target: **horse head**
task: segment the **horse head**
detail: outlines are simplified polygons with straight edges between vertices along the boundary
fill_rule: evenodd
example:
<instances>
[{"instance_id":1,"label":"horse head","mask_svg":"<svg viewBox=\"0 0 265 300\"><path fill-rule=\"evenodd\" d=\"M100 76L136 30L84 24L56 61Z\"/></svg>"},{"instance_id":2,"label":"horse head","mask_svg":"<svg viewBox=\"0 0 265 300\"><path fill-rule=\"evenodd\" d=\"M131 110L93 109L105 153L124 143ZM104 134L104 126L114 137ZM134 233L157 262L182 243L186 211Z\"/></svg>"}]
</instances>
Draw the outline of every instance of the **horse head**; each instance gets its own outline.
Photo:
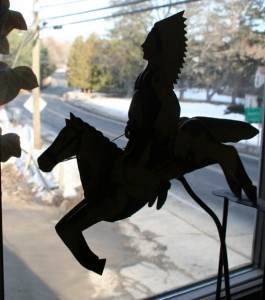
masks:
<instances>
[{"instance_id":1,"label":"horse head","mask_svg":"<svg viewBox=\"0 0 265 300\"><path fill-rule=\"evenodd\" d=\"M79 146L80 135L83 133L85 124L81 119L77 117L72 113L70 113L70 119L65 119L66 126L61 130L56 138L52 144L39 156L38 161L39 168L44 172L49 172L59 163L70 158L76 154L78 150Z\"/></svg>"}]
</instances>

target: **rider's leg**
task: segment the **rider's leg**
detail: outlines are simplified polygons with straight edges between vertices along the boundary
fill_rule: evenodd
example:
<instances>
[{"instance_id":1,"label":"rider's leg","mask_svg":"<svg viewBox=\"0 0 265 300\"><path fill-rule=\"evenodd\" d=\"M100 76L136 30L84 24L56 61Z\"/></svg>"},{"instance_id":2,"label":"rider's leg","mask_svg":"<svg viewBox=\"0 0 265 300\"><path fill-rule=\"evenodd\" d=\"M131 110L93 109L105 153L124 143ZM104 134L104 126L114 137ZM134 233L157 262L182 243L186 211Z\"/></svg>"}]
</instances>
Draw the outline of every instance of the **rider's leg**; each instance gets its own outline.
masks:
<instances>
[{"instance_id":1,"label":"rider's leg","mask_svg":"<svg viewBox=\"0 0 265 300\"><path fill-rule=\"evenodd\" d=\"M156 207L158 210L162 208L167 198L168 192L171 186L169 179L175 178L174 166L174 160L170 157L172 157L172 153L170 151L170 147L173 142L169 138L162 140L153 140L150 151L150 159L146 166L149 169L156 173L160 178L160 183L157 192L157 203ZM150 207L154 202L149 204Z\"/></svg>"}]
</instances>

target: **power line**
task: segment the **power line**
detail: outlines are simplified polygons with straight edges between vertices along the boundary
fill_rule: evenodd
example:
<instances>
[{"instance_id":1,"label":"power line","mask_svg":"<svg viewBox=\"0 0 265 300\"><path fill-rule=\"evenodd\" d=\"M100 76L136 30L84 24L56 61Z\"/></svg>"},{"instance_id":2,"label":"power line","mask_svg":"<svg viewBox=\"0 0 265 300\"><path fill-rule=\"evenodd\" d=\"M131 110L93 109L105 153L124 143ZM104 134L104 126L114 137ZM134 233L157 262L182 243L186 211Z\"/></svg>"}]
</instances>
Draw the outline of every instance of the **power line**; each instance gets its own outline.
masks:
<instances>
[{"instance_id":1,"label":"power line","mask_svg":"<svg viewBox=\"0 0 265 300\"><path fill-rule=\"evenodd\" d=\"M79 1L74 1L66 2L56 3L48 5L41 5L40 8L46 8L59 6L71 4L77 4L77 3L86 1L88 0L77 0Z\"/></svg>"},{"instance_id":2,"label":"power line","mask_svg":"<svg viewBox=\"0 0 265 300\"><path fill-rule=\"evenodd\" d=\"M117 4L106 7L103 7L89 10L80 12L73 13L59 16L50 17L45 19L45 20L49 20L61 18L73 16L83 14L94 12L98 11L111 9L120 7L125 6L137 4L145 2L151 0L139 0L137 1L127 2L125 3Z\"/></svg>"},{"instance_id":3,"label":"power line","mask_svg":"<svg viewBox=\"0 0 265 300\"><path fill-rule=\"evenodd\" d=\"M165 8L165 7L174 6L191 3L201 1L203 0L182 0L180 1L168 4L150 7L132 11L128 12L117 13L112 15L109 15L101 17L94 18L83 20L75 21L62 24L60 24L52 26L45 26L45 28L49 28L60 29L64 26L71 25L88 22L96 21L100 20L105 19L115 18L127 15L135 14L144 12L156 9Z\"/></svg>"}]
</instances>

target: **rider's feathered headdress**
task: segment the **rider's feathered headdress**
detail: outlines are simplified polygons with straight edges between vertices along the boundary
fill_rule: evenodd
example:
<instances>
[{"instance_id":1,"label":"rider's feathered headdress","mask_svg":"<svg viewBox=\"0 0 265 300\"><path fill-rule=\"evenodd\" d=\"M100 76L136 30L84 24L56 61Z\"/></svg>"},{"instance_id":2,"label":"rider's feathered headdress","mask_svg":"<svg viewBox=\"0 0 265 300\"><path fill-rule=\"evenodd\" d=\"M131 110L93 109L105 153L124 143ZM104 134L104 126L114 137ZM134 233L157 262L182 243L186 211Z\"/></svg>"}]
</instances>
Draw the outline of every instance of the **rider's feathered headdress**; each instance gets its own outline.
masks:
<instances>
[{"instance_id":1,"label":"rider's feathered headdress","mask_svg":"<svg viewBox=\"0 0 265 300\"><path fill-rule=\"evenodd\" d=\"M185 35L186 35L186 26L185 24L186 18L183 17L184 11L178 13L155 23L152 30L155 34L158 40L160 50L164 55L167 59L169 61L176 67L178 74L176 80L178 77L184 64L186 55L185 56L187 44L186 43L187 39Z\"/></svg>"}]
</instances>

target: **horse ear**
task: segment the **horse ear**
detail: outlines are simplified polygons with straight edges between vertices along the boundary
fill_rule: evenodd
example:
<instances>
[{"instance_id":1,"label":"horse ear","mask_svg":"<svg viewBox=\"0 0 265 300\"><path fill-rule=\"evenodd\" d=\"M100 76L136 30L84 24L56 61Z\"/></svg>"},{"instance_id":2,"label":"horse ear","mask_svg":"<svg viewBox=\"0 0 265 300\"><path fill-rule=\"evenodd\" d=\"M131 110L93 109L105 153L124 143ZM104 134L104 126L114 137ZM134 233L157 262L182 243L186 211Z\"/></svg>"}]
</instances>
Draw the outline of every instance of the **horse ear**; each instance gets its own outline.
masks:
<instances>
[{"instance_id":1,"label":"horse ear","mask_svg":"<svg viewBox=\"0 0 265 300\"><path fill-rule=\"evenodd\" d=\"M68 125L70 121L69 119L65 119L66 126L67 125Z\"/></svg>"},{"instance_id":2,"label":"horse ear","mask_svg":"<svg viewBox=\"0 0 265 300\"><path fill-rule=\"evenodd\" d=\"M77 117L71 112L70 113L70 119L73 119Z\"/></svg>"}]
</instances>

